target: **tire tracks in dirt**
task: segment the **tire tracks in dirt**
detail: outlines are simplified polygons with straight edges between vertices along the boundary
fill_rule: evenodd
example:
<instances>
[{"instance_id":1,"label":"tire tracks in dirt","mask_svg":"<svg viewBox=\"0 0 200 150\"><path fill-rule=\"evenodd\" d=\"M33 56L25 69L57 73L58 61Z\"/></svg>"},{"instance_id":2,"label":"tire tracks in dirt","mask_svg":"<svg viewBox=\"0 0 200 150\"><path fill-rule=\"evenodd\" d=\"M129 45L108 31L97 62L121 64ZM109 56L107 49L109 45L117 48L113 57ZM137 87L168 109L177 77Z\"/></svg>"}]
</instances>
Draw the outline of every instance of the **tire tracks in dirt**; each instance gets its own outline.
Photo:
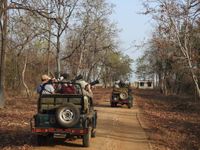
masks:
<instances>
[{"instance_id":1,"label":"tire tracks in dirt","mask_svg":"<svg viewBox=\"0 0 200 150\"><path fill-rule=\"evenodd\" d=\"M98 113L97 132L96 138L92 138L91 141L91 146L88 148L83 148L82 146L82 142L81 140L77 140L72 142L65 143L51 147L34 147L35 150L90 150L149 150L149 146L147 138L137 119L136 114L137 114L139 110L138 109L134 107L132 109L128 109L126 106L120 107L122 106L116 107L114 108L110 106L109 102L102 102L94 109L97 109Z\"/></svg>"}]
</instances>

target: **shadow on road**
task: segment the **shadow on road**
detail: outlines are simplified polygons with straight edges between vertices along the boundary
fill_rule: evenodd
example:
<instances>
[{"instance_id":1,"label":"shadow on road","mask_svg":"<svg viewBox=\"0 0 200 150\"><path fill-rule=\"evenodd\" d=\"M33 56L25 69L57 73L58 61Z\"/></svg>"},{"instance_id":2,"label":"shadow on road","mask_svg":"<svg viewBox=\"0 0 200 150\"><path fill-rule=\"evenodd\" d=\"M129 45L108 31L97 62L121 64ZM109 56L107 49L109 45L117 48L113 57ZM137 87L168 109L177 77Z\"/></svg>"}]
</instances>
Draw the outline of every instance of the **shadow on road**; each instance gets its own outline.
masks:
<instances>
[{"instance_id":1,"label":"shadow on road","mask_svg":"<svg viewBox=\"0 0 200 150\"><path fill-rule=\"evenodd\" d=\"M3 149L5 147L16 147L16 146L20 147L25 145L34 146L38 143L36 143L36 138L30 131L30 129L26 128L20 128L18 129L7 130L3 129L5 130L0 129L0 149Z\"/></svg>"},{"instance_id":2,"label":"shadow on road","mask_svg":"<svg viewBox=\"0 0 200 150\"><path fill-rule=\"evenodd\" d=\"M76 148L80 148L78 147L82 148L82 146L83 148L82 143L79 142L78 144L76 139L76 144L75 142L74 144L75 140L70 140L72 141L67 140L67 141L60 139L55 139L54 142L55 145L64 146L70 147L74 148L72 147Z\"/></svg>"},{"instance_id":3,"label":"shadow on road","mask_svg":"<svg viewBox=\"0 0 200 150\"><path fill-rule=\"evenodd\" d=\"M44 147L42 146L38 146L37 143L37 139L36 135L32 134L29 130L30 129L25 128L25 129L12 130L3 130L5 131L0 130L0 149L4 149L5 147L9 149L10 146L11 150L13 147L20 147L20 149L23 149L22 147L24 147L24 149L28 149L28 148L33 147ZM71 143L76 141L75 140L67 141L66 141L59 139L54 139L53 143L45 145L45 147L54 147L56 145L72 147L73 149L73 147L80 148L78 147L82 148L82 142L81 144L79 140L79 143Z\"/></svg>"},{"instance_id":4,"label":"shadow on road","mask_svg":"<svg viewBox=\"0 0 200 150\"><path fill-rule=\"evenodd\" d=\"M115 107L111 107L110 103L108 102L103 102L105 103L96 104L95 107L100 107L111 108L115 109L119 108L123 108L128 109L127 105L121 105L119 104Z\"/></svg>"}]
</instances>

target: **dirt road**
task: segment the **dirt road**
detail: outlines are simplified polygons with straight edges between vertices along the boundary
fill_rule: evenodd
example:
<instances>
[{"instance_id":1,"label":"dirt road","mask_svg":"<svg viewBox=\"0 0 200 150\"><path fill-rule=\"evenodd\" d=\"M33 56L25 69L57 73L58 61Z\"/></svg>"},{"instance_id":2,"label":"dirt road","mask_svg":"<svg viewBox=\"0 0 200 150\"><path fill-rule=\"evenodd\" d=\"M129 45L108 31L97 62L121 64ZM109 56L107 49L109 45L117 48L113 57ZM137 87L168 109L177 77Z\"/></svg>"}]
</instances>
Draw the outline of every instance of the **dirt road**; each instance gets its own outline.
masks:
<instances>
[{"instance_id":1,"label":"dirt road","mask_svg":"<svg viewBox=\"0 0 200 150\"><path fill-rule=\"evenodd\" d=\"M82 141L80 140L73 141L69 143L56 144L55 146L51 147L36 147L33 149L38 150L86 150L140 150L149 150L149 146L144 132L140 126L139 121L138 123L137 117L138 109L134 107L132 109L128 109L126 106L122 107L112 108L109 106L109 102L104 102L100 104L95 109L99 110L98 111L98 120L97 133L96 138L92 138L91 141L91 146L88 148L83 148L81 144L82 144Z\"/></svg>"}]
</instances>

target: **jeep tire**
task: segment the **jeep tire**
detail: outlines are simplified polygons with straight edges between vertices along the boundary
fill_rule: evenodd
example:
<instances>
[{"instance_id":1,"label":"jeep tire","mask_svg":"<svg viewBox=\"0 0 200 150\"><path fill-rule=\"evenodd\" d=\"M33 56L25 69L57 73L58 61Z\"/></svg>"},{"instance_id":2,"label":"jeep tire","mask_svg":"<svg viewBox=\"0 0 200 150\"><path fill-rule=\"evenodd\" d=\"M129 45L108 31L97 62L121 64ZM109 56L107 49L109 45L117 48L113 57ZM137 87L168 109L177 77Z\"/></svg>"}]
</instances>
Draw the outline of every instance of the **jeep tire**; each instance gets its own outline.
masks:
<instances>
[{"instance_id":1,"label":"jeep tire","mask_svg":"<svg viewBox=\"0 0 200 150\"><path fill-rule=\"evenodd\" d=\"M92 139L93 138L96 137L96 133L95 129L92 129L91 134Z\"/></svg>"},{"instance_id":2,"label":"jeep tire","mask_svg":"<svg viewBox=\"0 0 200 150\"><path fill-rule=\"evenodd\" d=\"M120 99L124 100L128 98L128 93L126 92L121 92L119 95Z\"/></svg>"},{"instance_id":3,"label":"jeep tire","mask_svg":"<svg viewBox=\"0 0 200 150\"><path fill-rule=\"evenodd\" d=\"M133 107L133 101L131 99L127 105L129 109L132 107Z\"/></svg>"},{"instance_id":4,"label":"jeep tire","mask_svg":"<svg viewBox=\"0 0 200 150\"><path fill-rule=\"evenodd\" d=\"M54 145L53 134L49 134L47 135L37 135L37 142L38 146L43 146L52 145L53 146Z\"/></svg>"},{"instance_id":5,"label":"jeep tire","mask_svg":"<svg viewBox=\"0 0 200 150\"><path fill-rule=\"evenodd\" d=\"M83 145L83 147L89 147L90 145L91 131L91 127L88 128L88 133L84 135L83 135L82 139Z\"/></svg>"},{"instance_id":6,"label":"jeep tire","mask_svg":"<svg viewBox=\"0 0 200 150\"><path fill-rule=\"evenodd\" d=\"M69 103L65 104L65 105L58 108L56 112L56 116L57 122L63 127L67 127L65 128L71 127L77 124L80 118L80 112L78 108L73 104L72 103Z\"/></svg>"},{"instance_id":7,"label":"jeep tire","mask_svg":"<svg viewBox=\"0 0 200 150\"><path fill-rule=\"evenodd\" d=\"M45 146L46 144L46 136L41 135L37 135L37 142L38 146Z\"/></svg>"}]
</instances>

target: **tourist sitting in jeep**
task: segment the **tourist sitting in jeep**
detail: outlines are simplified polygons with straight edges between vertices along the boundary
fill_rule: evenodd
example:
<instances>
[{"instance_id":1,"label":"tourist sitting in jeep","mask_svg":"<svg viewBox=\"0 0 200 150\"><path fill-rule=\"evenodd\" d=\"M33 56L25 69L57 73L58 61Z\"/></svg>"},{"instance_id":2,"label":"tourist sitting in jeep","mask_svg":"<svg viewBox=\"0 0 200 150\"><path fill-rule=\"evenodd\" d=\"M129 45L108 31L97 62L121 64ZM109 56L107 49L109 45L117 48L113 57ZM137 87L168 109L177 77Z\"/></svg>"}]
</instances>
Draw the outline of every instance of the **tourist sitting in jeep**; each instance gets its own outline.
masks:
<instances>
[{"instance_id":1,"label":"tourist sitting in jeep","mask_svg":"<svg viewBox=\"0 0 200 150\"><path fill-rule=\"evenodd\" d=\"M69 81L69 75L67 73L63 73L62 75L61 73L61 76L59 80L57 80L61 83L57 86L56 91L57 93L64 94L75 94L76 93L76 89L75 89L74 85L67 81Z\"/></svg>"},{"instance_id":2,"label":"tourist sitting in jeep","mask_svg":"<svg viewBox=\"0 0 200 150\"><path fill-rule=\"evenodd\" d=\"M52 84L59 85L65 84L73 86L75 91L74 93L64 93L44 94L40 94L38 101L38 111L31 121L31 131L37 135L37 140L39 145L41 145L53 143L55 138L62 138L63 140L68 139L75 139L82 138L83 146L88 147L90 144L90 137L95 137L95 132L97 120L97 111L93 107L92 103L87 106L84 103L84 97L82 89L80 84L75 82L75 80L66 82L59 81Z\"/></svg>"},{"instance_id":3,"label":"tourist sitting in jeep","mask_svg":"<svg viewBox=\"0 0 200 150\"><path fill-rule=\"evenodd\" d=\"M55 90L52 84L52 79L47 75L45 74L41 76L41 80L42 82L37 88L37 93L40 94L54 94L55 92Z\"/></svg>"}]
</instances>

